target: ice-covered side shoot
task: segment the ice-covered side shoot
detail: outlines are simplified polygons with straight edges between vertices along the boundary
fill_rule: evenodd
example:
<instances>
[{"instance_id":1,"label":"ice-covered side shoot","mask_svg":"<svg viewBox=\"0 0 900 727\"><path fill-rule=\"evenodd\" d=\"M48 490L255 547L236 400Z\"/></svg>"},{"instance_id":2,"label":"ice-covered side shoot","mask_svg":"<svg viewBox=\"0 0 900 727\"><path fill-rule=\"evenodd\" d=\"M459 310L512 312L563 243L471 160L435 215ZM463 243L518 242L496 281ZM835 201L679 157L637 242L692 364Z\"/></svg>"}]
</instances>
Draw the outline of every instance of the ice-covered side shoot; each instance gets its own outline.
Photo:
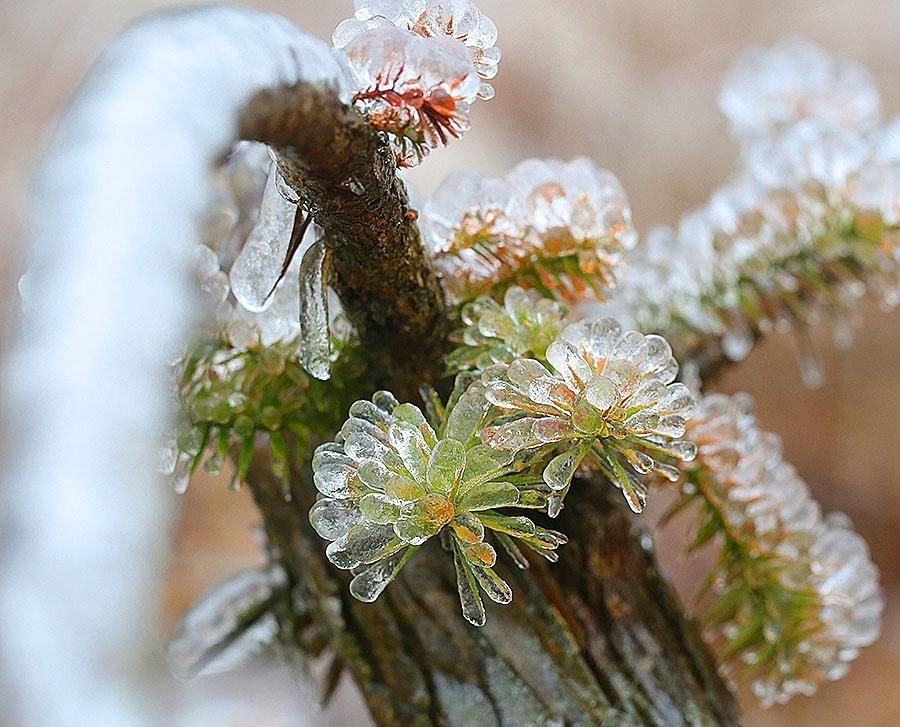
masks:
<instances>
[{"instance_id":1,"label":"ice-covered side shoot","mask_svg":"<svg viewBox=\"0 0 900 727\"><path fill-rule=\"evenodd\" d=\"M900 124L896 121L882 127L879 97L866 70L852 63L831 59L816 47L792 40L768 50L752 51L734 67L719 101L742 148L741 167L732 180L714 193L705 205L685 215L676 229L656 228L628 258L617 293L615 311L626 310L641 329L665 334L678 354L707 366L724 357L735 362L747 357L757 338L772 331L795 332L803 381L812 386L821 385L824 376L810 342L808 328L825 318L833 322L836 343L848 345L857 316L856 303L869 292L888 308L900 303Z\"/></svg>"},{"instance_id":2,"label":"ice-covered side shoot","mask_svg":"<svg viewBox=\"0 0 900 727\"><path fill-rule=\"evenodd\" d=\"M823 517L806 484L782 458L780 438L760 430L746 397L715 394L702 397L695 417L688 425L688 436L699 446L696 461L684 465L683 493L671 512L692 509L695 517L691 550L709 545L718 549L718 558L699 595L714 594L703 620L709 638L719 646L719 658L736 679L750 681L755 694L765 706L786 701L796 694L812 694L821 682L842 678L861 649L877 639L884 605L876 567L872 564L865 542L853 531L847 518L839 513Z\"/></svg>"},{"instance_id":3,"label":"ice-covered side shoot","mask_svg":"<svg viewBox=\"0 0 900 727\"><path fill-rule=\"evenodd\" d=\"M346 55L357 89L353 101L373 127L390 134L400 166L415 166L433 149L465 134L470 128L470 106L478 99L488 100L494 96L494 89L487 81L496 75L501 51L496 47L497 29L493 22L470 0L389 0L356 2L356 16L342 22L334 32L333 41Z\"/></svg>"}]
</instances>

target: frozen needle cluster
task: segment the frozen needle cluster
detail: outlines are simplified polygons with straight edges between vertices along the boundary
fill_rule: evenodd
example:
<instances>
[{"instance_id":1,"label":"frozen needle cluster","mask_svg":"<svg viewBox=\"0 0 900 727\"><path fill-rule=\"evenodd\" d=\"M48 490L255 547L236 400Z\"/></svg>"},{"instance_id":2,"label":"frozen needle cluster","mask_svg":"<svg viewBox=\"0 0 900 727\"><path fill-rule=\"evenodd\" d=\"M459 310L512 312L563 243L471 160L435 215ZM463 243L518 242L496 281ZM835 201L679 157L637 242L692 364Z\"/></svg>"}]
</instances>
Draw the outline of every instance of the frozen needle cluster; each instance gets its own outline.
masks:
<instances>
[{"instance_id":1,"label":"frozen needle cluster","mask_svg":"<svg viewBox=\"0 0 900 727\"><path fill-rule=\"evenodd\" d=\"M494 96L494 90L487 81L496 76L501 54L496 45L498 34L495 23L470 0L355 0L355 16L338 24L333 37L334 45L339 48L347 46L353 39L370 30L391 25L427 38L450 37L464 44L470 53L478 75L483 81L478 93L479 98L487 100Z\"/></svg>"},{"instance_id":2,"label":"frozen needle cluster","mask_svg":"<svg viewBox=\"0 0 900 727\"><path fill-rule=\"evenodd\" d=\"M554 561L556 548L567 541L562 534L539 527L526 517L498 511L513 507L533 507L540 502L505 477L514 471L512 455L480 445L474 432L486 409L475 391L462 395L437 432L416 406L399 403L389 392L376 392L371 401L356 401L337 439L318 448L313 459L314 481L321 496L310 512L310 520L317 532L330 542L326 551L328 559L339 568L355 571L350 587L351 593L362 601L373 602L394 578L419 546L440 535L444 546L452 552L463 615L474 625L484 625L485 613L481 592L497 603L508 604L512 597L511 587L493 571L497 555L492 539L512 554L521 566L527 564L512 539Z\"/></svg>"},{"instance_id":3,"label":"frozen needle cluster","mask_svg":"<svg viewBox=\"0 0 900 727\"><path fill-rule=\"evenodd\" d=\"M353 100L373 127L390 134L394 142L398 161L402 166L414 166L430 150L468 132L470 106L476 99L492 99L495 90L485 81L496 75L501 52L496 48L497 30L493 22L468 0L362 0L356 3L355 17L342 22L335 31L333 41L345 54L358 89Z\"/></svg>"},{"instance_id":4,"label":"frozen needle cluster","mask_svg":"<svg viewBox=\"0 0 900 727\"><path fill-rule=\"evenodd\" d=\"M455 339L461 344L447 358L448 369L452 372L475 369L482 370L495 363L510 362L517 357L534 356L540 359L544 358L547 348L563 329L567 313L566 307L556 301L542 296L534 290L527 291L517 286L508 288L504 295L502 305L486 295L464 306L461 311L462 329L456 333Z\"/></svg>"},{"instance_id":5,"label":"frozen needle cluster","mask_svg":"<svg viewBox=\"0 0 900 727\"><path fill-rule=\"evenodd\" d=\"M852 132L873 130L880 124L881 102L872 78L866 69L851 61L831 57L818 47L800 39L787 39L770 48L757 48L749 51L730 69L719 99L720 107L728 119L734 136L741 141L766 137L783 130L803 119L821 120L831 128Z\"/></svg>"},{"instance_id":6,"label":"frozen needle cluster","mask_svg":"<svg viewBox=\"0 0 900 727\"><path fill-rule=\"evenodd\" d=\"M641 512L646 500L645 476L653 471L675 481L680 473L668 460L691 460L696 452L693 444L681 438L694 407L693 395L682 383L673 383L679 368L666 341L658 336L623 330L617 322L607 317L570 324L546 349L546 364L531 358L517 358L510 363L490 365L482 374L487 399L504 413L504 417L484 429L480 435L485 443L510 453L550 446L559 451L543 469L543 479L555 497L551 500L550 515L556 514L575 474L586 458L621 489L632 511Z\"/></svg>"},{"instance_id":7,"label":"frozen needle cluster","mask_svg":"<svg viewBox=\"0 0 900 727\"><path fill-rule=\"evenodd\" d=\"M602 298L614 281L613 273L624 251L636 243L628 200L616 176L583 157L567 163L551 159L529 159L519 164L503 179L484 177L473 172L459 172L447 178L424 208L421 221L424 236L452 300L462 302L518 284L574 302L590 296Z\"/></svg>"},{"instance_id":8,"label":"frozen needle cluster","mask_svg":"<svg viewBox=\"0 0 900 727\"><path fill-rule=\"evenodd\" d=\"M705 617L708 636L723 643L721 654L733 672L751 678L753 691L765 706L786 701L796 694L812 694L822 681L842 678L861 648L872 643L878 635L883 604L877 569L871 562L866 545L842 514L824 516L793 468L783 461L779 437L760 431L746 396L709 395L701 399L695 418L688 424L688 436L699 446L696 461L685 465L685 495L676 510L694 502L700 505L693 546L698 547L716 536L722 540L717 566L706 581L717 594Z\"/></svg>"}]
</instances>

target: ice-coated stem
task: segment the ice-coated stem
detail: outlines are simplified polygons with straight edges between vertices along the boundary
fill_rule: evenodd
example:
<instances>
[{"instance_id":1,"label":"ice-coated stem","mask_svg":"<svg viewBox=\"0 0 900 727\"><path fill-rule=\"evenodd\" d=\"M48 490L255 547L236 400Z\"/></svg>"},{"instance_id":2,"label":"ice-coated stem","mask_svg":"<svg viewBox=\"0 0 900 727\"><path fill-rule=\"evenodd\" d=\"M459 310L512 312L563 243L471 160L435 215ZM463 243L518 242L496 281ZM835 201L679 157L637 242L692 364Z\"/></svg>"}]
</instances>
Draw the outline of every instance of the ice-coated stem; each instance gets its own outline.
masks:
<instances>
[{"instance_id":1,"label":"ice-coated stem","mask_svg":"<svg viewBox=\"0 0 900 727\"><path fill-rule=\"evenodd\" d=\"M102 55L59 122L32 189L28 247L31 291L27 321L7 360L3 389L8 456L0 487L3 551L0 579L0 688L4 717L29 725L159 725L166 700L152 698L159 650L154 612L168 550L172 498L156 476L157 443L168 419L167 364L177 356L191 329L194 298L189 279L191 244L208 195L207 172L238 137L240 112L262 91L310 84L337 99L345 98L344 68L327 45L300 32L281 17L233 7L218 6L164 13L144 20L123 33Z\"/></svg>"}]
</instances>

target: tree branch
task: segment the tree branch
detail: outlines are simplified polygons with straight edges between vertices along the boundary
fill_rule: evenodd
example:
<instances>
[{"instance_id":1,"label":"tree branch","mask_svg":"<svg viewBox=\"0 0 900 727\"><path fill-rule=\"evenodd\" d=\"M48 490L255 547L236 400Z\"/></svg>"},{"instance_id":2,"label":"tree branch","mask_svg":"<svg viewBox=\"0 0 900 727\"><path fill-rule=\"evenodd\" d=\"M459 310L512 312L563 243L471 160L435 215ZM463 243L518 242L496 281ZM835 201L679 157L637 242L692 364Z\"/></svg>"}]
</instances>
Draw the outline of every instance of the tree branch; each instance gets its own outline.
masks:
<instances>
[{"instance_id":1,"label":"tree branch","mask_svg":"<svg viewBox=\"0 0 900 727\"><path fill-rule=\"evenodd\" d=\"M479 631L460 616L450 558L433 541L422 549L375 604L362 604L349 596L348 578L325 560L323 543L308 523L307 514L316 494L308 471L293 471L289 503L261 455L247 478L266 527L271 557L283 564L293 584L295 607L280 612L284 635L297 650L328 643L353 675L377 723L384 725L491 724L606 724L685 725L737 723L736 706L698 635L660 574L650 551L649 537L602 482L581 482L569 497L569 509L559 525L572 537L556 567L537 562L527 571L504 572L517 594L511 606L490 608L487 626ZM314 215L335 255L335 286L380 374L404 398L412 398L421 382L438 380L448 324L439 284L420 242L417 226L385 141L329 91L303 84L279 92L258 94L241 116L241 135L276 146L281 171Z\"/></svg>"},{"instance_id":2,"label":"tree branch","mask_svg":"<svg viewBox=\"0 0 900 727\"><path fill-rule=\"evenodd\" d=\"M422 245L416 223L417 213L409 207L406 189L396 175L396 162L387 141L373 130L330 89L300 83L292 88L261 92L248 105L239 119L242 138L263 141L276 149L281 172L313 215L333 253L334 284L346 311L359 332L379 377L402 397L413 398L417 389L411 383L437 382L441 374L441 357L445 349L448 325L443 294L439 282Z\"/></svg>"}]
</instances>

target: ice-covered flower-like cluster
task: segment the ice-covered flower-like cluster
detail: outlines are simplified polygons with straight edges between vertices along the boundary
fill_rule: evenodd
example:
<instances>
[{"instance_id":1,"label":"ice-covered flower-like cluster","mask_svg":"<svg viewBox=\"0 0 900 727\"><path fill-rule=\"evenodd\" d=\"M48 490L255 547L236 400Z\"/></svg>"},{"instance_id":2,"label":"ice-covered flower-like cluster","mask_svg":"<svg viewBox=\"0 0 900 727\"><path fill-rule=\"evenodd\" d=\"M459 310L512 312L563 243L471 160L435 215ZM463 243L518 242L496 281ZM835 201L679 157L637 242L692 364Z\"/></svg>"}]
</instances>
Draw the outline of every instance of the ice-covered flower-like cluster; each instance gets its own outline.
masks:
<instances>
[{"instance_id":1,"label":"ice-covered flower-like cluster","mask_svg":"<svg viewBox=\"0 0 900 727\"><path fill-rule=\"evenodd\" d=\"M554 561L556 548L567 540L562 534L536 526L529 518L497 512L508 507L535 507L534 498L503 478L512 471L513 455L478 444L475 429L487 409L478 391L468 391L458 401L437 433L415 405L401 404L388 392L377 392L370 401L357 401L335 442L319 446L313 459L314 481L322 496L310 511L310 521L321 536L330 541L325 554L336 567L356 571L349 589L356 598L370 603L376 599L420 545L439 534L453 555L463 615L474 625L484 625L485 611L479 589L495 602L508 603L512 597L510 586L495 573L496 549L487 539L495 539L521 563L525 562L512 539Z\"/></svg>"},{"instance_id":2,"label":"ice-covered flower-like cluster","mask_svg":"<svg viewBox=\"0 0 900 727\"><path fill-rule=\"evenodd\" d=\"M470 0L355 0L355 17L340 22L334 33L333 41L336 48L344 48L359 35L380 27L392 26L429 38L450 37L464 44L469 51L478 74L483 81L478 92L479 98L487 100L494 96L494 89L487 81L496 76L501 54L496 45L498 34L495 23Z\"/></svg>"},{"instance_id":3,"label":"ice-covered flower-like cluster","mask_svg":"<svg viewBox=\"0 0 900 727\"><path fill-rule=\"evenodd\" d=\"M424 208L421 218L423 233L453 301L463 302L514 284L535 288L574 302L591 295L601 298L613 281L613 272L623 252L636 242L628 200L616 176L583 157L567 163L556 160L529 159L519 164L503 179L483 177L471 171L449 176Z\"/></svg>"},{"instance_id":4,"label":"ice-covered flower-like cluster","mask_svg":"<svg viewBox=\"0 0 900 727\"><path fill-rule=\"evenodd\" d=\"M813 118L826 123L830 128L853 132L864 132L874 129L880 123L881 103L872 78L866 69L851 61L833 58L817 46L798 39L788 39L770 48L755 48L741 57L728 74L719 99L720 107L729 121L735 137L747 141L772 135L804 119Z\"/></svg>"},{"instance_id":5,"label":"ice-covered flower-like cluster","mask_svg":"<svg viewBox=\"0 0 900 727\"><path fill-rule=\"evenodd\" d=\"M774 329L796 332L803 379L814 386L823 378L806 330L826 315L834 321L836 342L847 341L858 298L871 290L889 307L900 303L900 146L897 122L880 131L878 98L858 67L829 59L812 47L790 43L770 53L758 54L738 65L723 95L723 106L736 124L747 126L741 170L731 182L715 192L704 206L685 215L677 230L661 230L626 259L629 264L619 287L622 302L631 307L640 328L664 332L681 358L704 357L703 347L717 343L727 358L738 361L748 354L757 336ZM750 82L756 73L763 74L757 86ZM643 275L648 264L654 274Z\"/></svg>"},{"instance_id":6,"label":"ice-covered flower-like cluster","mask_svg":"<svg viewBox=\"0 0 900 727\"><path fill-rule=\"evenodd\" d=\"M482 374L487 399L507 416L481 431L482 440L494 448L514 452L555 445L560 451L543 469L544 483L560 498L551 502L551 515L556 513L576 471L586 458L621 489L631 509L640 513L646 502L646 475L655 471L674 481L679 477L679 469L668 462L672 459L690 461L695 455L695 445L681 438L694 408L694 397L685 385L673 382L679 369L668 344L662 337L623 330L614 319L596 318L569 325L545 352L550 369L537 360L525 358L488 367Z\"/></svg>"},{"instance_id":7,"label":"ice-covered flower-like cluster","mask_svg":"<svg viewBox=\"0 0 900 727\"><path fill-rule=\"evenodd\" d=\"M408 166L415 165L428 150L447 143L452 138L459 138L470 129L469 111L471 103L476 99L480 84L467 49L457 41L445 38L425 38L390 26L369 31L354 38L344 49L359 90L353 100L374 128L391 133L397 145L399 163Z\"/></svg>"},{"instance_id":8,"label":"ice-covered flower-like cluster","mask_svg":"<svg viewBox=\"0 0 900 727\"><path fill-rule=\"evenodd\" d=\"M475 369L482 370L495 363L510 362L516 357L531 356L541 359L545 356L546 349L562 330L567 313L565 306L534 291L526 291L516 285L506 290L502 305L487 295L462 307L461 319L464 326L454 337L461 345L447 357L447 367L452 372Z\"/></svg>"},{"instance_id":9,"label":"ice-covered flower-like cluster","mask_svg":"<svg viewBox=\"0 0 900 727\"><path fill-rule=\"evenodd\" d=\"M878 635L883 602L876 568L871 562L866 545L841 514L823 517L807 486L792 467L783 461L780 438L759 429L747 396L713 395L702 398L687 433L698 446L697 460L685 466L685 499L678 507L693 501L701 503L695 546L719 534L723 541L717 568L708 581L719 594L707 613L708 636L723 643L723 655L738 671L741 663L752 677L752 690L767 707L797 694L811 694L823 680L842 678L861 648L872 643Z\"/></svg>"},{"instance_id":10,"label":"ice-covered flower-like cluster","mask_svg":"<svg viewBox=\"0 0 900 727\"><path fill-rule=\"evenodd\" d=\"M356 5L355 17L342 22L335 31L333 41L345 54L357 87L354 102L372 126L391 135L399 165L414 166L432 149L462 136L470 128L469 107L477 98L491 99L495 90L485 81L496 76L500 53L495 45L497 34L496 25L469 0L360 0Z\"/></svg>"}]
</instances>

